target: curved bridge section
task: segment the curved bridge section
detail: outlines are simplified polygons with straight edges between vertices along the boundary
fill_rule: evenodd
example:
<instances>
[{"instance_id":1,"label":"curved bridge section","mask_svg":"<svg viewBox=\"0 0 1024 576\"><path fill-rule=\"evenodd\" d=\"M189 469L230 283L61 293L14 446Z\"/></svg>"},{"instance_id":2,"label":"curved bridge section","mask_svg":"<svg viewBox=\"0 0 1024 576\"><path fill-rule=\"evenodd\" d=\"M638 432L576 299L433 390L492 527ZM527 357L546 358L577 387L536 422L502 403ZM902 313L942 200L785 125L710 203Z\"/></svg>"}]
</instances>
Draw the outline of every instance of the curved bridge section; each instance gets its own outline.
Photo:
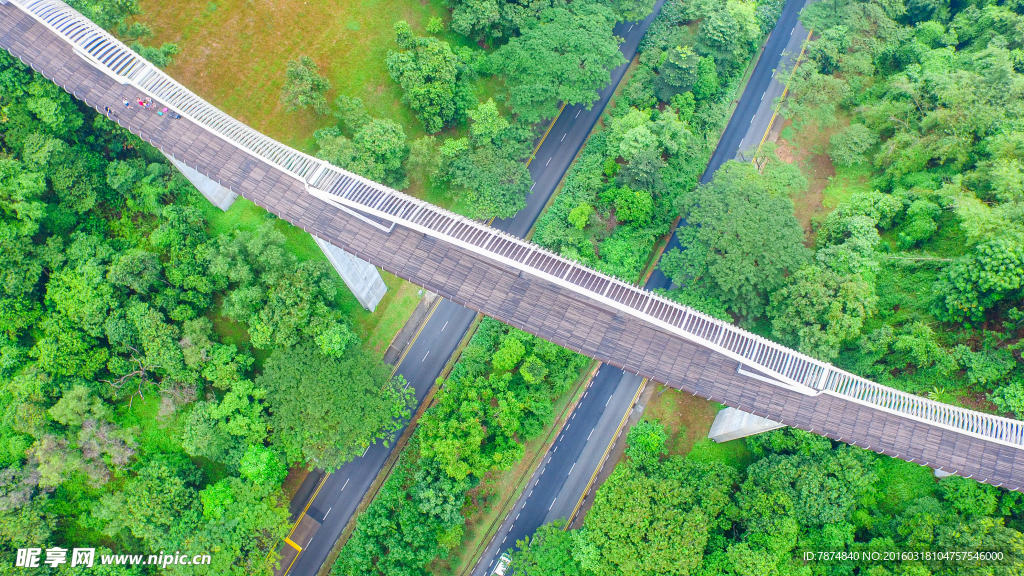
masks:
<instances>
[{"instance_id":1,"label":"curved bridge section","mask_svg":"<svg viewBox=\"0 0 1024 576\"><path fill-rule=\"evenodd\" d=\"M360 177L282 144L244 125L195 95L59 0L0 0L0 45L97 111L109 106L111 118L171 156L319 238L454 301L566 347L661 382L770 419L883 453L1015 490L1024 490L1024 422L984 414L910 395L866 380L549 252L537 246ZM182 115L179 120L122 105L122 97L132 101L144 95Z\"/></svg>"}]
</instances>

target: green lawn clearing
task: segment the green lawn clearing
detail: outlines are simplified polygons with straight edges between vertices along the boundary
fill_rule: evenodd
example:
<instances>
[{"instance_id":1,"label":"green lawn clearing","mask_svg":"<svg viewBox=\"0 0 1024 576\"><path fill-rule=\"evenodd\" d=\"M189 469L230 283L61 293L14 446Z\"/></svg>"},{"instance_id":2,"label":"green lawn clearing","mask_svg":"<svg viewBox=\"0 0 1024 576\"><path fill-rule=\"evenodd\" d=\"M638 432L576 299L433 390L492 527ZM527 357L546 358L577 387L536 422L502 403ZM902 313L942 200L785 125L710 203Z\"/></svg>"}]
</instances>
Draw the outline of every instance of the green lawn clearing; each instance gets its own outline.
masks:
<instances>
[{"instance_id":1,"label":"green lawn clearing","mask_svg":"<svg viewBox=\"0 0 1024 576\"><path fill-rule=\"evenodd\" d=\"M371 115L393 119L401 123L411 139L423 134L422 126L401 102L401 88L389 78L384 62L389 49L395 48L392 26L397 20L405 20L421 35L429 18L447 15L440 1L400 0L284 0L267 4L241 0L184 0L177 2L142 0L143 13L137 18L151 26L155 36L145 42L158 45L164 42L177 43L181 50L166 71L193 91L247 124L292 146L313 152L312 133L333 119L317 115L310 110L287 113L279 102L287 62L305 54L313 59L333 86L327 96L330 103L340 94L363 98Z\"/></svg>"}]
</instances>

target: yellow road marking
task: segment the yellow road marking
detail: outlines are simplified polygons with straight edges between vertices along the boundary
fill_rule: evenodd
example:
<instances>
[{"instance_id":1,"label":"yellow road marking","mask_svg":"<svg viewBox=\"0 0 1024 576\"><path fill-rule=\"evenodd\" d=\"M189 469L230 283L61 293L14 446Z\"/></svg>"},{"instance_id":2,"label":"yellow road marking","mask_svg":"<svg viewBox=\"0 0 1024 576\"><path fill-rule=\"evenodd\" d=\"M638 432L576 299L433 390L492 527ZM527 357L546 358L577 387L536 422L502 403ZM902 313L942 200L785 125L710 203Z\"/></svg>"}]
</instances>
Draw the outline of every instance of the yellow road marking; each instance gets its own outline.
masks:
<instances>
[{"instance_id":1,"label":"yellow road marking","mask_svg":"<svg viewBox=\"0 0 1024 576\"><path fill-rule=\"evenodd\" d=\"M534 157L550 132L561 113L564 109L567 104L563 103L555 117L549 126L529 159L527 160L526 165L528 167L532 161Z\"/></svg>"},{"instance_id":2,"label":"yellow road marking","mask_svg":"<svg viewBox=\"0 0 1024 576\"><path fill-rule=\"evenodd\" d=\"M299 524L318 494L324 484L330 475L328 472L323 478L304 508L291 528L288 534L283 541L293 547L301 553L302 548L289 539ZM297 559L299 554L296 555L289 567L283 572L282 576L286 576ZM267 559L269 560L272 551L268 553Z\"/></svg>"},{"instance_id":3,"label":"yellow road marking","mask_svg":"<svg viewBox=\"0 0 1024 576\"><path fill-rule=\"evenodd\" d=\"M394 377L399 367L417 339L422 331L429 321L442 299L443 298L438 298L428 314L410 341L406 346L402 354L394 366L391 376Z\"/></svg>"},{"instance_id":4,"label":"yellow road marking","mask_svg":"<svg viewBox=\"0 0 1024 576\"><path fill-rule=\"evenodd\" d=\"M324 484L330 475L330 473L326 473L315 491L308 501L302 512L298 517L297 521L293 525L289 532L288 537L292 535L303 517L306 513L318 494Z\"/></svg>"},{"instance_id":5,"label":"yellow road marking","mask_svg":"<svg viewBox=\"0 0 1024 576\"><path fill-rule=\"evenodd\" d=\"M649 378L644 378L641 383L630 405L630 409L623 417L616 431L603 454L583 493L566 522L562 530L568 530L576 514L580 509L598 474L601 469L601 465L608 456L628 418L634 406L642 392L645 388Z\"/></svg>"},{"instance_id":6,"label":"yellow road marking","mask_svg":"<svg viewBox=\"0 0 1024 576\"><path fill-rule=\"evenodd\" d=\"M755 161L760 150L767 138L775 120L778 114L778 111L774 111L772 116L758 147L755 151L754 157ZM793 70L795 71L799 65L803 55L804 55L807 41L809 41L813 32L813 29L808 31L807 37L802 45L801 51L794 65ZM788 80L780 99L785 99L788 92L790 82Z\"/></svg>"},{"instance_id":7,"label":"yellow road marking","mask_svg":"<svg viewBox=\"0 0 1024 576\"><path fill-rule=\"evenodd\" d=\"M282 576L287 576L297 560L298 557L301 552L301 548L296 547L298 551L286 570L282 574ZM289 543L294 546L294 543L291 542L289 538L284 539Z\"/></svg>"}]
</instances>

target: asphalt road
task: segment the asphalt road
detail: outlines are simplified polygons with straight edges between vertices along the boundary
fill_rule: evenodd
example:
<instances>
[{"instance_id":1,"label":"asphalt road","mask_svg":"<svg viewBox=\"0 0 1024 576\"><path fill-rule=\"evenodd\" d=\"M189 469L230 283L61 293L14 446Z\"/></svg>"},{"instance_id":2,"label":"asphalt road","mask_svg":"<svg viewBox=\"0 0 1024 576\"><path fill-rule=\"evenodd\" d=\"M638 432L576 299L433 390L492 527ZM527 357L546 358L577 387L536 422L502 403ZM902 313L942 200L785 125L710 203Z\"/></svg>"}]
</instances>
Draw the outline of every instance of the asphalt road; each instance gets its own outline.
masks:
<instances>
[{"instance_id":1,"label":"asphalt road","mask_svg":"<svg viewBox=\"0 0 1024 576\"><path fill-rule=\"evenodd\" d=\"M540 215L557 186L599 119L615 90L637 53L639 44L648 28L666 0L658 0L651 15L641 22L627 22L616 24L614 33L624 39L619 48L627 61L612 71L610 84L599 92L599 98L589 109L582 105L566 106L537 150L529 168L533 182L531 192L526 199L526 207L511 218L494 220L492 226L521 238L526 236Z\"/></svg>"},{"instance_id":2,"label":"asphalt road","mask_svg":"<svg viewBox=\"0 0 1024 576\"><path fill-rule=\"evenodd\" d=\"M587 481L600 464L605 451L614 438L617 426L630 409L642 382L639 377L608 365L602 365L572 417L495 535L472 572L472 576L488 576L502 553L514 547L517 541L531 535L542 525L571 515L587 487ZM751 142L756 148L772 114L770 103L762 105L770 90L782 91L774 77L780 63L792 61L784 57L792 52L791 40L800 30L797 17L806 0L789 0L769 38L737 106L701 179L702 184L710 181L715 171L728 160L739 157L741 143ZM669 288L671 281L657 268L645 284L646 289ZM674 233L666 249L680 246L678 236ZM795 42L797 51L806 34L804 30Z\"/></svg>"},{"instance_id":3,"label":"asphalt road","mask_svg":"<svg viewBox=\"0 0 1024 576\"><path fill-rule=\"evenodd\" d=\"M526 207L511 218L494 221L493 226L522 238L531 229L603 111L637 51L644 33L665 0L658 0L654 13L641 23L618 23L614 32L625 40L619 47L627 62L611 72L611 84L599 93L599 99L588 109L581 105L567 106L558 117L541 143L528 167L533 181ZM306 514L322 525L298 556L288 574L299 576L316 575L365 494L390 455L394 444L375 443L365 453L329 475L310 504ZM476 313L442 298L399 362L397 370L415 389L417 401L422 401L468 329ZM294 515L299 512L322 478L323 474L310 474L292 505Z\"/></svg>"},{"instance_id":4,"label":"asphalt road","mask_svg":"<svg viewBox=\"0 0 1024 576\"><path fill-rule=\"evenodd\" d=\"M700 180L704 184L709 183L717 169L728 160L736 159L750 148L756 148L771 117L771 101L774 97L767 94L770 89L780 94L782 90L776 78L776 70L781 63L788 63L792 59L786 56L792 53L791 40L796 42L796 51L807 34L798 20L799 12L809 0L788 0L775 27L770 34L759 59L712 157ZM645 285L646 289L669 288L672 282L659 269L655 269ZM677 234L673 234L664 251L682 248ZM685 220L680 224L686 226Z\"/></svg>"},{"instance_id":5,"label":"asphalt road","mask_svg":"<svg viewBox=\"0 0 1024 576\"><path fill-rule=\"evenodd\" d=\"M491 573L500 554L515 546L517 541L533 534L541 525L559 519L567 519L573 512L595 469L599 466L605 449L613 439L623 415L630 408L643 379L609 365L601 365L566 425L512 509L481 556L480 560L472 572L472 576L487 576Z\"/></svg>"},{"instance_id":6,"label":"asphalt road","mask_svg":"<svg viewBox=\"0 0 1024 576\"><path fill-rule=\"evenodd\" d=\"M766 135L772 116L771 108L775 99L783 95L785 87L776 71L768 85L767 89L763 92L753 120L750 124L747 132L737 147L736 160L752 161L756 149ZM808 32L798 20L790 29L788 39L783 49L779 69L788 71L792 69L800 53L802 44L808 38ZM786 39L785 34L780 34L780 41Z\"/></svg>"}]
</instances>

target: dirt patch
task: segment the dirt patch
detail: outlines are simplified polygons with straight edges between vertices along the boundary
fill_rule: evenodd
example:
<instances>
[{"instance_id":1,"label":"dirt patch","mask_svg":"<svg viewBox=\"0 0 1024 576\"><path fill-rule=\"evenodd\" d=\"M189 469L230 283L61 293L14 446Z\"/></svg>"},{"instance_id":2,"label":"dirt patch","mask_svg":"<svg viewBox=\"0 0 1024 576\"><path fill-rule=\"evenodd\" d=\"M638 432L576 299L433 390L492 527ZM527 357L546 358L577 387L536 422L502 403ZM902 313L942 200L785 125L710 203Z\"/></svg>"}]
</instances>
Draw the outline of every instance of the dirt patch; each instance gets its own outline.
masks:
<instances>
[{"instance_id":1,"label":"dirt patch","mask_svg":"<svg viewBox=\"0 0 1024 576\"><path fill-rule=\"evenodd\" d=\"M777 157L782 161L791 164L798 160L796 151L793 145L787 140L781 138L776 142L777 146L775 152Z\"/></svg>"},{"instance_id":2,"label":"dirt patch","mask_svg":"<svg viewBox=\"0 0 1024 576\"><path fill-rule=\"evenodd\" d=\"M792 195L795 216L805 231L806 240L809 245L813 243L812 219L823 216L830 211L823 203L823 191L829 186L836 174L836 170L827 154L828 141L835 132L843 126L847 121L840 122L837 126L823 129L810 125L805 125L798 131L794 131L791 120L786 119L783 125L775 152L779 159L787 163L797 165L809 182L806 192Z\"/></svg>"},{"instance_id":3,"label":"dirt patch","mask_svg":"<svg viewBox=\"0 0 1024 576\"><path fill-rule=\"evenodd\" d=\"M282 486L282 490L285 494L288 501L291 501L295 496L298 490L309 473L309 470L305 468L290 468Z\"/></svg>"},{"instance_id":4,"label":"dirt patch","mask_svg":"<svg viewBox=\"0 0 1024 576\"><path fill-rule=\"evenodd\" d=\"M666 447L670 455L686 455L693 447L695 443L706 437L719 408L708 400L672 389L659 384L656 392L645 409L645 419L659 421L664 424L669 435Z\"/></svg>"},{"instance_id":5,"label":"dirt patch","mask_svg":"<svg viewBox=\"0 0 1024 576\"><path fill-rule=\"evenodd\" d=\"M1013 418L1013 414L1003 414L995 404L987 398L987 394L978 392L957 397L957 404L963 407L980 412L995 414L1000 414L1009 418Z\"/></svg>"}]
</instances>

